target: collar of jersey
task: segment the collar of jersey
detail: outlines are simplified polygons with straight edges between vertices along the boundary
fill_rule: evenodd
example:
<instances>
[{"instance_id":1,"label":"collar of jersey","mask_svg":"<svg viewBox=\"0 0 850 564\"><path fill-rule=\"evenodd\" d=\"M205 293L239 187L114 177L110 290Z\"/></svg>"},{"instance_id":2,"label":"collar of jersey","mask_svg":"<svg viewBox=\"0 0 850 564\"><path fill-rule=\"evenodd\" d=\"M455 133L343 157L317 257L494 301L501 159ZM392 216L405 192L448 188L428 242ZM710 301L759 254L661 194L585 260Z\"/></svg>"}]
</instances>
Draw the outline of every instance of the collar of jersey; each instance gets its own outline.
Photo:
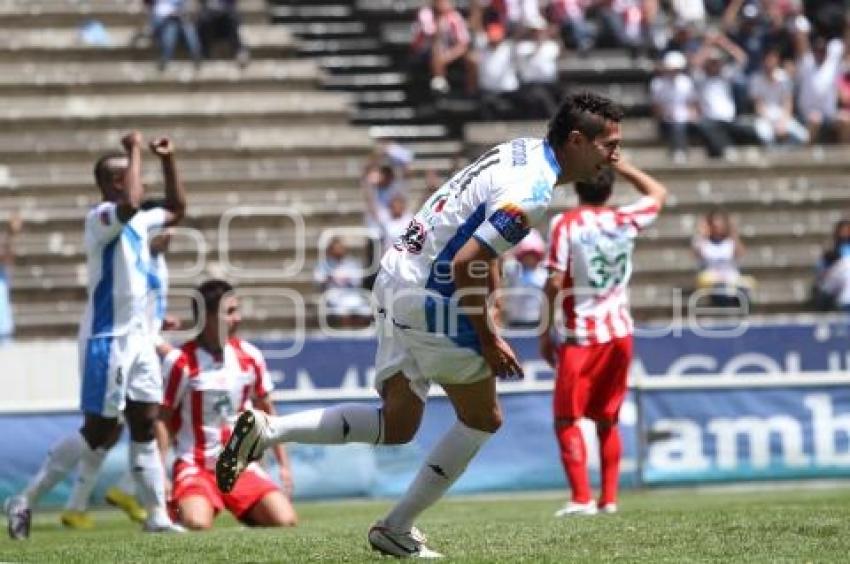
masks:
<instances>
[{"instance_id":1,"label":"collar of jersey","mask_svg":"<svg viewBox=\"0 0 850 564\"><path fill-rule=\"evenodd\" d=\"M559 177L561 173L561 168L559 164L555 155L554 151L547 140L543 141L544 150L544 154L547 161L550 166L557 177Z\"/></svg>"}]
</instances>

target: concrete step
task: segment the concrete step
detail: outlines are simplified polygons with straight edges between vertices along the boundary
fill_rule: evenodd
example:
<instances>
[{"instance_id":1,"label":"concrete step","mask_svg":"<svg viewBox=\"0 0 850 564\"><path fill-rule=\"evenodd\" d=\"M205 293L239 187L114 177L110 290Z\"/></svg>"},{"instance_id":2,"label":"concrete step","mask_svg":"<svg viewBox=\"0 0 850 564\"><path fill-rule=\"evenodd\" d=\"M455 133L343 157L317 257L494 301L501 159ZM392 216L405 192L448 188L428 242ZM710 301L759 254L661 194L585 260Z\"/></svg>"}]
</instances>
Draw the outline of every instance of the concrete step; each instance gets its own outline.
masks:
<instances>
[{"instance_id":1,"label":"concrete step","mask_svg":"<svg viewBox=\"0 0 850 564\"><path fill-rule=\"evenodd\" d=\"M58 60L65 61L156 61L156 49L131 46L131 41L138 28L122 26L113 28L109 31L111 43L105 46L86 45L82 43L76 29L32 29L0 28L0 61L5 62L35 61L54 62ZM251 50L254 59L274 58L279 59L284 58L292 53L295 47L294 39L289 31L283 26L260 25L247 25L242 27L243 40Z\"/></svg>"},{"instance_id":2,"label":"concrete step","mask_svg":"<svg viewBox=\"0 0 850 564\"><path fill-rule=\"evenodd\" d=\"M335 74L359 74L371 72L377 72L388 71L392 63L392 59L384 55L344 55L342 56L324 56L316 59L317 63L324 69Z\"/></svg>"},{"instance_id":3,"label":"concrete step","mask_svg":"<svg viewBox=\"0 0 850 564\"><path fill-rule=\"evenodd\" d=\"M280 61L258 60L242 69L229 61L210 61L197 71L190 62L176 62L165 72L161 72L150 62L87 62L58 63L54 62L0 63L0 96L32 96L86 94L167 93L202 91L270 91L315 89L324 75L316 63L308 60L289 59Z\"/></svg>"},{"instance_id":4,"label":"concrete step","mask_svg":"<svg viewBox=\"0 0 850 564\"><path fill-rule=\"evenodd\" d=\"M371 140L366 129L342 125L317 124L246 127L234 128L220 125L140 129L145 138L149 140L166 133L174 140L180 154L200 158L206 156L224 156L228 153L252 155L267 153L283 156L338 155L348 156L367 153L371 148ZM105 151L120 148L120 139L126 132L126 128L92 128L70 129L59 124L56 128L35 132L0 131L0 162L22 163L35 158L43 163L47 154L53 162L92 161Z\"/></svg>"},{"instance_id":5,"label":"concrete step","mask_svg":"<svg viewBox=\"0 0 850 564\"><path fill-rule=\"evenodd\" d=\"M377 53L381 51L381 44L378 39L367 37L343 39L314 39L302 40L298 42L297 49L298 54L302 56L347 55L354 55L358 54L369 55Z\"/></svg>"},{"instance_id":6,"label":"concrete step","mask_svg":"<svg viewBox=\"0 0 850 564\"><path fill-rule=\"evenodd\" d=\"M407 76L402 73L390 71L384 72L376 72L352 74L335 74L327 76L322 82L324 88L330 90L341 90L350 91L384 89L393 89L404 87L407 83Z\"/></svg>"},{"instance_id":7,"label":"concrete step","mask_svg":"<svg viewBox=\"0 0 850 564\"><path fill-rule=\"evenodd\" d=\"M172 126L177 124L227 122L247 123L251 120L268 123L274 119L283 119L290 123L320 122L326 120L331 123L345 120L348 114L350 99L345 94L325 92L283 92L268 93L218 92L200 92L141 95L137 94L119 94L107 96L48 96L17 99L14 105L0 108L0 129L15 128L22 130L33 127L55 127L59 122L71 126L80 123L100 124L105 127L131 123L138 127L165 124Z\"/></svg>"},{"instance_id":8,"label":"concrete step","mask_svg":"<svg viewBox=\"0 0 850 564\"><path fill-rule=\"evenodd\" d=\"M1 0L0 5L0 27L33 28L51 28L76 27L89 20L96 20L105 25L108 31L115 26L126 26L141 25L147 21L148 16L142 2L128 2L124 0L86 0L80 1L60 0ZM239 0L239 17L244 24L256 24L268 21L269 15L265 0Z\"/></svg>"},{"instance_id":9,"label":"concrete step","mask_svg":"<svg viewBox=\"0 0 850 564\"><path fill-rule=\"evenodd\" d=\"M274 5L274 2L270 2L271 6L267 9L273 22L280 23L331 22L342 20L344 21L352 19L354 11L351 5L340 3L333 3L310 5L294 4L296 5Z\"/></svg>"},{"instance_id":10,"label":"concrete step","mask_svg":"<svg viewBox=\"0 0 850 564\"><path fill-rule=\"evenodd\" d=\"M335 40L356 39L360 38L366 31L365 23L358 21L318 22L311 21L304 23L290 23L285 26L290 32L303 40Z\"/></svg>"}]
</instances>

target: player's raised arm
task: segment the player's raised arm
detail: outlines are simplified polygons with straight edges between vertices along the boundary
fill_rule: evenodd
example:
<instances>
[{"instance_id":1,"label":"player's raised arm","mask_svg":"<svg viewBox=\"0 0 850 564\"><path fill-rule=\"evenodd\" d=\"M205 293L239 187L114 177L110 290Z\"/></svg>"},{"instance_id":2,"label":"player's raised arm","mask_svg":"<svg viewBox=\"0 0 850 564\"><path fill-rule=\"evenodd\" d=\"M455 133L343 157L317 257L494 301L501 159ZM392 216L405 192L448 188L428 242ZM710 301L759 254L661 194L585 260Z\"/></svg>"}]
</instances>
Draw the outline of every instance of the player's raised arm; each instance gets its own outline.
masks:
<instances>
[{"instance_id":1,"label":"player's raised arm","mask_svg":"<svg viewBox=\"0 0 850 564\"><path fill-rule=\"evenodd\" d=\"M667 196L667 190L664 185L651 176L625 160L621 158L610 165L617 173L631 183L639 193L654 199L660 211L663 206Z\"/></svg>"},{"instance_id":2,"label":"player's raised arm","mask_svg":"<svg viewBox=\"0 0 850 564\"><path fill-rule=\"evenodd\" d=\"M132 131L124 136L121 141L123 146L127 153L128 162L124 174L124 184L127 196L117 204L117 218L122 224L128 222L139 210L144 193L144 189L141 176L141 148L143 141L142 135L137 131Z\"/></svg>"},{"instance_id":3,"label":"player's raised arm","mask_svg":"<svg viewBox=\"0 0 850 564\"><path fill-rule=\"evenodd\" d=\"M179 223L185 215L187 202L184 186L176 166L174 151L174 145L171 139L167 137L160 137L150 143L150 150L160 159L165 185L165 198L164 207L166 211L165 226L172 225Z\"/></svg>"}]
</instances>

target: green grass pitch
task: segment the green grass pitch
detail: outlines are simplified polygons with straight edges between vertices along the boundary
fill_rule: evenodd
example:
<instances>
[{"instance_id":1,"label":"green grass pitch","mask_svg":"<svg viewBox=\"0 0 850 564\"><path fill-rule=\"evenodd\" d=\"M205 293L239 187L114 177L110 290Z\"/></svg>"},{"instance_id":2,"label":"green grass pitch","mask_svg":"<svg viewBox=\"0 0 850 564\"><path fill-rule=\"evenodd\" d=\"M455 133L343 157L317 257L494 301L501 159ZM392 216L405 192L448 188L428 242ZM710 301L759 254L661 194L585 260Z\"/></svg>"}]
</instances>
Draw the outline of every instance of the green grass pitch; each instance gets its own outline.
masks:
<instances>
[{"instance_id":1,"label":"green grass pitch","mask_svg":"<svg viewBox=\"0 0 850 564\"><path fill-rule=\"evenodd\" d=\"M697 562L850 562L850 489L846 486L825 488L742 492L686 490L627 493L622 497L620 514L556 520L551 515L563 502L559 495L520 495L497 498L449 498L430 510L418 523L431 540L431 547L446 554L451 562ZM248 530L228 517L220 517L213 532L180 535L146 535L116 511L96 511L97 529L85 532L62 530L56 512L36 514L31 539L21 542L0 539L0 562L31 562L94 563L150 562L206 564L220 562L363 562L377 559L364 540L367 527L389 507L387 502L342 501L298 504L302 524L294 530Z\"/></svg>"}]
</instances>

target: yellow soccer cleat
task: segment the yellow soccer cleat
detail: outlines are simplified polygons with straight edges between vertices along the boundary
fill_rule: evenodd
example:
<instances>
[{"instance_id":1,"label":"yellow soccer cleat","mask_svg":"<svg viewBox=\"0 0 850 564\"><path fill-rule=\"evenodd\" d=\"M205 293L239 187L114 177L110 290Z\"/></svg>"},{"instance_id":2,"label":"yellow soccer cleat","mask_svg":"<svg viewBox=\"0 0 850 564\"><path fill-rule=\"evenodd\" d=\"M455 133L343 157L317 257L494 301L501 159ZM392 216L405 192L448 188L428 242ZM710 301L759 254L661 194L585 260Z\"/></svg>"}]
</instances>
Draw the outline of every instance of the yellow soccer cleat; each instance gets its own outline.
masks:
<instances>
[{"instance_id":1,"label":"yellow soccer cleat","mask_svg":"<svg viewBox=\"0 0 850 564\"><path fill-rule=\"evenodd\" d=\"M111 487L106 491L105 499L107 503L124 511L131 520L140 523L145 522L148 516L147 512L139 503L134 496L127 493L116 487Z\"/></svg>"},{"instance_id":2,"label":"yellow soccer cleat","mask_svg":"<svg viewBox=\"0 0 850 564\"><path fill-rule=\"evenodd\" d=\"M66 527L79 530L86 530L93 529L95 525L94 521L90 515L86 512L67 510L62 512L60 519L61 523Z\"/></svg>"}]
</instances>

